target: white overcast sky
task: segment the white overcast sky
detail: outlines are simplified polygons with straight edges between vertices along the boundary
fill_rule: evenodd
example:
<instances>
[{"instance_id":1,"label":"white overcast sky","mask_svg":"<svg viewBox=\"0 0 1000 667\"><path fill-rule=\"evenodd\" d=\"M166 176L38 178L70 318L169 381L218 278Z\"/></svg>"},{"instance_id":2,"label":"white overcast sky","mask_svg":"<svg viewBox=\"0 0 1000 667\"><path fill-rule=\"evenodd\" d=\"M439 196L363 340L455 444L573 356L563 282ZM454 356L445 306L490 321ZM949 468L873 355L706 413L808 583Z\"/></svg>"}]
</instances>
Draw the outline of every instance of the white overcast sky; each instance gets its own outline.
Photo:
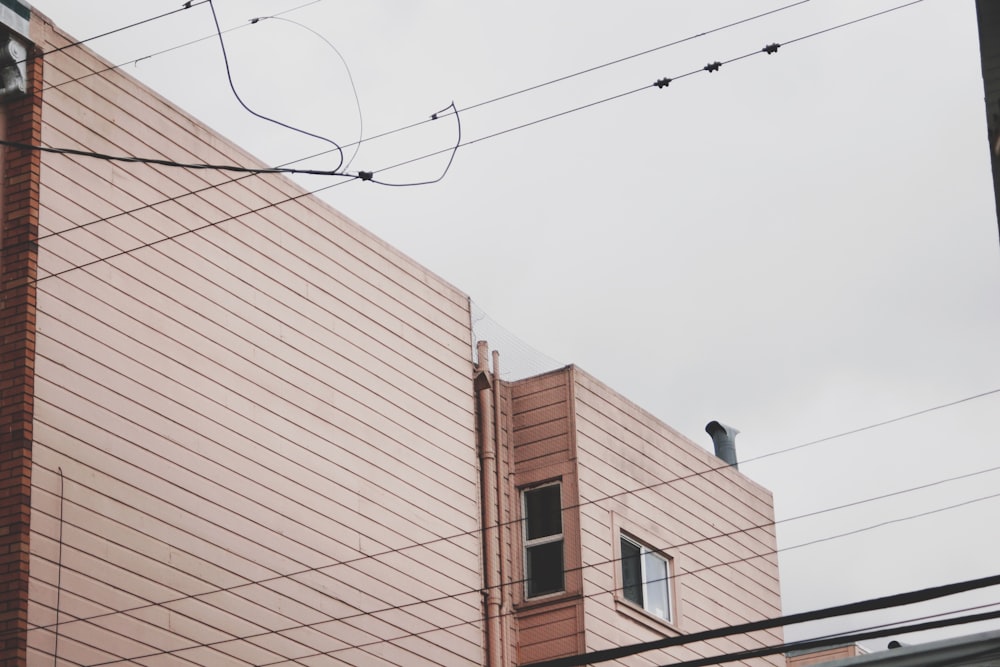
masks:
<instances>
[{"instance_id":1,"label":"white overcast sky","mask_svg":"<svg viewBox=\"0 0 1000 667\"><path fill-rule=\"evenodd\" d=\"M510 335L492 338L508 368L545 369L544 358L578 365L708 448L704 425L714 418L739 427L738 454L750 458L1000 388L1000 249L992 190L973 0L927 0L914 6L693 76L463 148L443 183L395 189L355 180L322 194L332 205L462 289ZM421 120L453 102L462 108L789 4L792 0L569 2L337 2L215 0L224 29L275 13L309 26L344 54L360 95L366 137ZM787 613L998 573L1000 499L993 499L797 549L793 545L988 496L1000 491L1000 471L780 525L782 592ZM996 417L1000 394L744 465L742 471L773 490L779 520L1000 465ZM473 139L748 53L893 6L903 0L811 0L787 11L461 114L463 139ZM358 139L358 116L346 71L330 45L301 26L273 19L227 33L233 77L247 104L263 113L346 144ZM227 87L218 41L209 40L124 67L176 104L273 165L323 151L329 146L258 120L239 109ZM79 39L180 7L180 0L39 0L32 5ZM116 65L213 33L207 5L88 44ZM451 146L457 136L454 118L445 118L362 146L351 168L373 170ZM922 607L787 630L793 639L996 601L995 589ZM444 156L376 175L394 183L434 178L444 166ZM1000 627L996 622L911 637L917 641ZM540 352L538 361L509 338L515 335ZM308 165L335 168L331 155Z\"/></svg>"}]
</instances>

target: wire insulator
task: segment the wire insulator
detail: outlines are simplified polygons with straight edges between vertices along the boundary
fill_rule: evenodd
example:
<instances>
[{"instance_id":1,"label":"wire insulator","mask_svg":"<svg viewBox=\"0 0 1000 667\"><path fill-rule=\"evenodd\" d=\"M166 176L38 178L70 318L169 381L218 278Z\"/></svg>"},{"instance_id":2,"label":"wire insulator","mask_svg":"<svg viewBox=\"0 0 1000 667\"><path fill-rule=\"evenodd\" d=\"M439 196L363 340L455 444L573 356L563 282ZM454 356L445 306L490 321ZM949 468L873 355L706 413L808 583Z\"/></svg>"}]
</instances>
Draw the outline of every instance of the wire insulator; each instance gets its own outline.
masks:
<instances>
[{"instance_id":1,"label":"wire insulator","mask_svg":"<svg viewBox=\"0 0 1000 667\"><path fill-rule=\"evenodd\" d=\"M780 43L773 43L765 46L761 51L770 55L777 52L780 47Z\"/></svg>"},{"instance_id":2,"label":"wire insulator","mask_svg":"<svg viewBox=\"0 0 1000 667\"><path fill-rule=\"evenodd\" d=\"M668 87L672 80L672 79L664 77L656 81L655 84L658 88Z\"/></svg>"},{"instance_id":3,"label":"wire insulator","mask_svg":"<svg viewBox=\"0 0 1000 667\"><path fill-rule=\"evenodd\" d=\"M363 181L371 181L374 176L374 172L368 171L358 171L358 178Z\"/></svg>"},{"instance_id":4,"label":"wire insulator","mask_svg":"<svg viewBox=\"0 0 1000 667\"><path fill-rule=\"evenodd\" d=\"M704 70L710 72L714 72L718 71L721 67L722 63L718 61L713 62L709 63L704 67Z\"/></svg>"}]
</instances>

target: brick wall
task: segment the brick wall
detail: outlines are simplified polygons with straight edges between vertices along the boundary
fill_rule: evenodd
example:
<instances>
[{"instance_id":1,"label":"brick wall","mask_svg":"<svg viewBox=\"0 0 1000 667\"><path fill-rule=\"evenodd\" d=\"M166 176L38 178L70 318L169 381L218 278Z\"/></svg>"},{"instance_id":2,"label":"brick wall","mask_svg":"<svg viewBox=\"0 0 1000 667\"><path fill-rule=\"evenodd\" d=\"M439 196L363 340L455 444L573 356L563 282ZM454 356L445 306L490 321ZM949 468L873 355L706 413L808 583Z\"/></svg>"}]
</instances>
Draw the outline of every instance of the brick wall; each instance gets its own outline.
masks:
<instances>
[{"instance_id":1,"label":"brick wall","mask_svg":"<svg viewBox=\"0 0 1000 667\"><path fill-rule=\"evenodd\" d=\"M26 665L29 562L35 327L35 282L37 275L37 241L39 197L40 153L5 147L2 158L3 176L2 243L0 247L0 403L0 567L0 665ZM39 145L41 136L41 57L34 57L28 63L28 96L4 105L5 135L8 141Z\"/></svg>"}]
</instances>

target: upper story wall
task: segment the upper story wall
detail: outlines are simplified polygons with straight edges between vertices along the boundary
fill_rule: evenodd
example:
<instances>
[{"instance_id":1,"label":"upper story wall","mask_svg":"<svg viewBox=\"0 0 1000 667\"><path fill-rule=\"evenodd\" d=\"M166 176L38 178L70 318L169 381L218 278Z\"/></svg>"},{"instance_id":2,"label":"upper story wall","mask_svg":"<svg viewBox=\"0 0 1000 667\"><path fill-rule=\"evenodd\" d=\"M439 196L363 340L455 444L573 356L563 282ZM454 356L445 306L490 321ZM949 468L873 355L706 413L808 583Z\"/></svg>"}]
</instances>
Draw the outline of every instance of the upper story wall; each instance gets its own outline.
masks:
<instances>
[{"instance_id":1,"label":"upper story wall","mask_svg":"<svg viewBox=\"0 0 1000 667\"><path fill-rule=\"evenodd\" d=\"M470 317L467 297L279 175L251 177L45 154L41 174L29 619L29 662L49 663L57 645L60 659L92 665L148 655L156 664L271 665L324 653L329 664L401 665L482 664L480 521L470 356ZM87 50L73 47L46 56L42 137L44 145L190 162L256 165L257 161ZM70 39L35 15L31 33L45 51L68 44Z\"/></svg>"},{"instance_id":2,"label":"upper story wall","mask_svg":"<svg viewBox=\"0 0 1000 667\"><path fill-rule=\"evenodd\" d=\"M579 485L583 586L587 651L599 650L781 615L772 499L770 493L581 370L572 369ZM623 597L621 535L670 563L668 622ZM661 664L782 642L779 629L622 659L621 664L636 665ZM756 665L783 665L782 655L747 662Z\"/></svg>"}]
</instances>

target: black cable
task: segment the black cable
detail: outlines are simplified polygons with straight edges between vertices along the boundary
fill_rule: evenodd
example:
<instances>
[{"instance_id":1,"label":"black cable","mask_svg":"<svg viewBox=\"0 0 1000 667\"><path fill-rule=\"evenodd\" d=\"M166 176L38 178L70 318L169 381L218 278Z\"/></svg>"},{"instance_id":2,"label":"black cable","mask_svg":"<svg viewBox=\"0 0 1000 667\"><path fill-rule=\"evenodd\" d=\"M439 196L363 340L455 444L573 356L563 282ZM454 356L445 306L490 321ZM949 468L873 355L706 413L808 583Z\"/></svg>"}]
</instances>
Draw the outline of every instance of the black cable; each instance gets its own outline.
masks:
<instances>
[{"instance_id":1,"label":"black cable","mask_svg":"<svg viewBox=\"0 0 1000 667\"><path fill-rule=\"evenodd\" d=\"M761 49L752 51L720 62L716 61L702 68L689 71L671 78L664 77L650 84L569 109L513 127L490 134L462 143L460 147L468 146L580 111L602 104L629 96L652 88L663 89L671 82L705 72L711 73L718 70L722 65L735 62L765 53L770 54L775 52L782 44L772 43ZM909 2L819 31L788 40L784 44L791 44L897 11L925 1L926 0L913 0ZM442 149L381 169L384 171L406 165L445 153L453 149ZM400 129L408 129L426 121ZM370 140L384 135L369 136Z\"/></svg>"},{"instance_id":2,"label":"black cable","mask_svg":"<svg viewBox=\"0 0 1000 667\"><path fill-rule=\"evenodd\" d=\"M256 117L292 131L332 144L339 153L339 162L337 167L329 173L336 174L340 171L344 164L344 155L343 148L334 140L291 125L257 112L249 107L240 96L233 81L227 51L222 33L222 29L217 16L214 5L214 0L207 0L210 8L218 36L227 78L230 88L236 100L247 112Z\"/></svg>"},{"instance_id":3,"label":"black cable","mask_svg":"<svg viewBox=\"0 0 1000 667\"><path fill-rule=\"evenodd\" d=\"M141 616L131 615L137 611L161 606L172 614L206 626L217 632L228 635L228 637L209 643L196 643L169 651L169 653L178 653L198 648L212 648L234 642L261 638L297 629L301 625L293 625L277 630L271 630L262 625L259 618L252 619L235 614L232 605L225 609L203 598L208 593L197 596L180 596L176 600L183 600L195 598L202 604L217 610L222 610L237 617L251 625L263 629L245 637L238 636L231 631L216 626L191 613L169 606L171 601L155 602L115 583L109 581L101 583L123 594L145 600L146 604L138 605L128 609L105 612L87 617L80 617L66 611L62 612L63 616L69 616L72 620L50 625L36 625L32 630L46 630L55 627L57 634L60 627L76 623L84 623L111 631L108 626L95 623L96 619L122 615L131 620L157 627L155 623ZM318 626L341 620L330 616L316 607L299 602L303 606L318 614L326 614L326 619L310 624L309 629L327 637L339 639ZM133 553L139 553L128 546L117 542L105 535L98 535L86 527L68 523L79 530L105 540L110 544ZM126 659L131 661L162 654L161 650L151 644L146 643L149 653L129 658L107 651L117 658ZM131 571L100 556L83 550L78 550L100 562L124 570L138 577L145 576L139 572ZM70 566L65 566L66 570L80 577L94 579L92 573ZM293 617L275 608L268 608L269 613L283 617L292 623L298 623ZM252 606L266 606L251 597L235 594L238 598ZM292 637L285 637L288 641L296 643L309 650L317 650L310 644ZM329 594L329 589L319 589L300 581L292 580L297 584L321 593ZM404 631L403 627L387 620L381 619L386 624L399 631ZM281 663L288 662L299 662L302 658L291 658L282 655ZM195 642L193 638L174 629L174 633L188 641ZM193 574L183 573L207 584L208 580ZM52 560L36 553L36 558L54 564ZM281 595L279 591L265 587L264 590ZM241 578L245 577L227 569L230 574ZM179 591L161 582L162 585L175 592ZM13 631L9 633L0 633L0 637L17 632ZM478 592L473 590L465 595L474 595ZM366 614L355 614L351 618L364 616ZM345 583L335 580L341 587ZM278 651L271 650L277 655L281 655ZM352 606L346 602L342 602L347 606ZM465 625L465 622L454 626ZM90 491L96 491L91 486ZM48 516L53 516L43 511ZM118 662L113 660L108 663Z\"/></svg>"},{"instance_id":4,"label":"black cable","mask_svg":"<svg viewBox=\"0 0 1000 667\"><path fill-rule=\"evenodd\" d=\"M114 65L110 65L102 69L90 72L57 84L52 84L44 87L43 92L77 82L89 77L102 74L129 65L135 65L142 61L202 42L217 39L217 32L200 38L125 62ZM311 0L310 2L276 13L273 17L281 16L321 2L323 0ZM224 34L247 27L251 24L241 24L221 31ZM64 46L51 52L63 50L68 47ZM198 4L208 1L202 0ZM327 154L329 150L322 153Z\"/></svg>"},{"instance_id":5,"label":"black cable","mask_svg":"<svg viewBox=\"0 0 1000 667\"><path fill-rule=\"evenodd\" d=\"M456 121L457 133L457 138L456 143L450 151L450 155L444 169L440 175L433 179L424 181L407 183L391 183L379 180L374 178L375 172L358 172L357 177L363 181L369 181L381 185L393 187L407 187L429 185L437 183L444 179L450 170L458 150L462 145L462 137L461 116L454 102L441 111L432 115L430 120L436 120L442 116L448 109L451 109ZM407 163L403 162L388 168L390 169Z\"/></svg>"},{"instance_id":6,"label":"black cable","mask_svg":"<svg viewBox=\"0 0 1000 667\"><path fill-rule=\"evenodd\" d=\"M361 171L356 176L339 172L344 161L343 147L331 140L285 124L281 122L261 115L247 107L239 97L232 82L227 59L226 68L231 87L236 98L245 109L254 115L298 132L332 143L340 153L340 164L336 170L301 170L278 167L258 169L235 166L199 164L185 164L164 160L121 156L117 157L71 149L44 148L18 144L18 147L128 162L146 163L195 169L215 169L253 174L264 173L285 173L313 175L341 175L395 187L433 184L442 180L449 170L458 148L475 144L637 93L652 88L664 88L669 83L706 71L713 72L723 65L764 53L774 53L780 45L776 43L744 54L669 78L662 78L651 84L610 96L510 128L489 134L463 143L460 139L453 147L436 151L385 167L378 171L387 171L450 152L451 156L443 173L435 179L416 183L395 184L373 179L374 171ZM906 3L816 32L786 41L786 45L801 41L921 3L926 0L913 0ZM370 140L441 118L441 112L424 121L368 138ZM302 159L310 159L329 153L325 151ZM452 103L450 107L456 115L461 111ZM206 0L210 5L214 11L212 0ZM225 59L225 49L223 43L223 54ZM459 123L459 137L462 129ZM221 42L221 28L219 36Z\"/></svg>"},{"instance_id":7,"label":"black cable","mask_svg":"<svg viewBox=\"0 0 1000 667\"><path fill-rule=\"evenodd\" d=\"M42 57L59 52L108 36L161 19L174 15L192 7L204 4L210 0L199 0L196 2L187 2L180 8L124 26L84 39L42 52L34 57ZM24 59L15 64L26 62Z\"/></svg>"},{"instance_id":8,"label":"black cable","mask_svg":"<svg viewBox=\"0 0 1000 667\"><path fill-rule=\"evenodd\" d=\"M875 611L933 600L961 593L1000 585L1000 574L987 577L844 604L811 611L792 614L673 637L666 638L551 660L529 663L534 667L578 667L622 658L651 651L724 637L731 635L742 634L853 614ZM1000 618L1000 611L994 611L988 618ZM914 631L900 628L892 632ZM933 627L946 627L941 624ZM716 664L710 662L698 664Z\"/></svg>"},{"instance_id":9,"label":"black cable","mask_svg":"<svg viewBox=\"0 0 1000 667\"><path fill-rule=\"evenodd\" d=\"M297 21L274 15L254 18L250 20L251 25L269 19L286 22L308 31L326 43L337 55L344 67L351 87L358 114L359 130L358 129L359 139L353 143L354 151L351 157L342 168L348 170L356 157L361 144L364 140L364 127L363 114L359 94L350 68L346 59L337 47L327 38L322 34L306 25Z\"/></svg>"},{"instance_id":10,"label":"black cable","mask_svg":"<svg viewBox=\"0 0 1000 667\"><path fill-rule=\"evenodd\" d=\"M239 219L245 216L257 213L293 201L304 198L343 184L349 181L341 181L341 182L321 187L311 191L302 192L248 211L228 216L216 221L193 227L181 232L148 242L136 247L125 250L59 271L39 277L34 280L36 284L45 280L59 276L122 256L194 233L217 226L225 222Z\"/></svg>"},{"instance_id":11,"label":"black cable","mask_svg":"<svg viewBox=\"0 0 1000 667\"><path fill-rule=\"evenodd\" d=\"M998 497L1000 492L953 505L887 521L842 533L829 536L791 546L755 554L751 556L673 574L668 578L673 579L719 568L732 566L779 553L845 537L888 525L941 512ZM460 594L443 595L438 597L366 611L339 617L283 628L279 631L270 631L237 637L217 642L222 643L237 640L248 640L279 632L312 628L334 621L344 622L352 619L381 614L413 607L437 603L478 592L474 589ZM128 612L132 612L152 606L165 605L184 600L222 592L229 592L252 585L257 585L283 578L296 576L305 572L297 572L285 575L208 592L165 601L151 605L143 605L117 612L110 612L84 618L77 618L80 622ZM436 627L430 630L410 633L388 640L380 640L371 644L377 644L435 632L445 631L480 622L480 617L472 620L463 621L450 625ZM565 570L565 572L614 563L618 559L612 559ZM332 651L302 657L314 657L356 648L362 648L370 644L346 647ZM589 598L616 592L616 589L603 589L583 596ZM696 540L691 542L672 545L671 550L702 541ZM523 583L524 580L501 583L499 588ZM150 657L155 654L141 656Z\"/></svg>"},{"instance_id":12,"label":"black cable","mask_svg":"<svg viewBox=\"0 0 1000 667\"><path fill-rule=\"evenodd\" d=\"M550 80L479 102L460 109L456 109L456 113L468 111L561 82L646 55L691 41L698 38L728 29L781 12L811 1L812 0L799 0L799 1L770 10L766 12L745 18L667 43L610 61ZM364 141L370 141L388 136L426 124L431 120L426 119L414 123L368 137Z\"/></svg>"},{"instance_id":13,"label":"black cable","mask_svg":"<svg viewBox=\"0 0 1000 667\"><path fill-rule=\"evenodd\" d=\"M853 643L883 637L892 634L904 634L991 620L1000 618L1000 611L994 611L960 617L874 630L843 634L812 640L804 640L718 655L686 661L668 663L660 667L705 667L782 653L794 650L811 650L828 648L832 638L844 643ZM547 662L528 663L525 667L548 667ZM982 651L982 657L996 655L997 648Z\"/></svg>"},{"instance_id":14,"label":"black cable","mask_svg":"<svg viewBox=\"0 0 1000 667\"><path fill-rule=\"evenodd\" d=\"M296 174L353 177L340 172L325 170L299 169L279 167L267 168L253 168L234 165L199 163L183 163L170 160L155 158L143 158L132 156L119 156L78 149L50 147L0 140L0 145L20 149L55 154L70 155L98 159L107 161L155 165L193 170L212 170L242 173L251 175L266 174Z\"/></svg>"}]
</instances>

